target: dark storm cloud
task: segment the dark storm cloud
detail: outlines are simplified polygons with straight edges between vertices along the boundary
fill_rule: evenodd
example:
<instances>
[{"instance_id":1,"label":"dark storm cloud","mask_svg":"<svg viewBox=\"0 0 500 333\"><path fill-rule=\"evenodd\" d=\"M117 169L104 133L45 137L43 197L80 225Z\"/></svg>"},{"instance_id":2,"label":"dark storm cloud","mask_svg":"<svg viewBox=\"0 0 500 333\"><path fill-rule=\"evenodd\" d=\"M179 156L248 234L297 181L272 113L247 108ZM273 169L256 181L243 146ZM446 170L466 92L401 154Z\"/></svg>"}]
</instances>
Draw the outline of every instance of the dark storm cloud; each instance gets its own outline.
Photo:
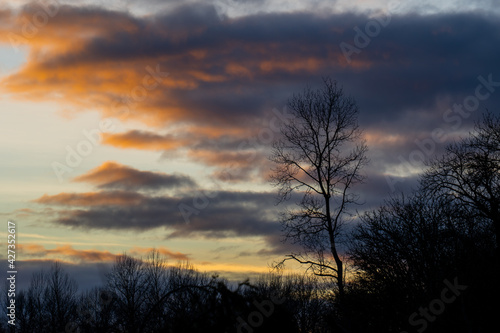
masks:
<instances>
[{"instance_id":1,"label":"dark storm cloud","mask_svg":"<svg viewBox=\"0 0 500 333\"><path fill-rule=\"evenodd\" d=\"M257 115L261 116L266 106L282 105L293 92L300 91L306 83L318 85L320 75L331 75L345 86L346 91L357 99L361 109L361 121L367 130L378 129L388 133L403 134L407 139L394 144L397 150L407 151L416 147L414 141L408 138L428 137L430 131L439 126L446 128L447 124L443 119L443 113L454 103L461 103L466 96L473 94L480 75L486 77L492 72L495 83L500 81L500 67L498 62L500 39L500 25L495 18L479 14L440 15L428 16L409 15L392 17L391 22L360 53L351 55L353 60L366 65L358 68L345 64L338 44L345 41L354 45L354 27L363 27L371 20L366 17L345 14L322 18L304 14L273 14L252 16L229 22L206 18L205 30L200 32L187 28L189 36L179 40L167 37L168 42L153 45L152 54L182 54L194 50L206 52L202 59L188 58L167 60L165 67L187 72L194 66L212 78L198 81L197 89L174 89L184 108L193 111L194 118L219 126L236 126ZM481 104L481 109L497 107L500 103L500 96L494 95ZM233 76L228 75L227 63L236 64ZM169 15L157 19L161 22L169 21ZM160 98L158 105L169 102ZM308 59L313 59L312 65L307 66Z\"/></svg>"},{"instance_id":2,"label":"dark storm cloud","mask_svg":"<svg viewBox=\"0 0 500 333\"><path fill-rule=\"evenodd\" d=\"M385 203L383 201L393 196L395 196L401 193L410 193L418 188L418 184L419 176L417 175L402 177L380 174L375 170L367 174L367 178L364 184L356 185L353 190L360 193L359 201L362 205L354 208L361 212L374 209Z\"/></svg>"},{"instance_id":3,"label":"dark storm cloud","mask_svg":"<svg viewBox=\"0 0 500 333\"><path fill-rule=\"evenodd\" d=\"M156 188L181 184L189 180L188 185L192 185L190 178L178 174L173 185L170 176L162 173L142 171L112 162L106 162L100 166L74 179L93 184L100 190L94 192L76 193L61 193L53 195L46 194L33 201L38 204L54 208L52 215L47 217L55 224L84 229L125 230L145 231L160 227L165 228L165 238L187 237L193 235L209 238L222 238L234 236L249 236L278 235L280 226L277 220L276 194L267 192L233 191L226 191L221 188L211 191L204 191L198 188L188 187L172 195L149 194L138 193L141 189ZM121 190L109 190L109 188L118 188ZM150 182L158 182L153 187Z\"/></svg>"},{"instance_id":4,"label":"dark storm cloud","mask_svg":"<svg viewBox=\"0 0 500 333\"><path fill-rule=\"evenodd\" d=\"M126 230L144 231L159 227L164 227L170 231L168 238L188 236L194 233L209 237L250 236L275 234L279 229L279 225L276 221L275 195L270 193L236 192L220 191L207 194L210 196L194 195L188 195L181 197L141 197L141 202L125 204L121 202L114 204L100 204L96 202L90 206L86 201L79 200L65 201L65 206L71 206L75 209L59 210L58 218L53 221L57 224L85 229ZM43 197L36 201L41 204L51 205L60 203L56 202L60 195L49 197ZM78 197L78 194L71 194L72 197ZM104 195L98 195L92 193L99 198ZM90 194L80 194L86 197Z\"/></svg>"},{"instance_id":5,"label":"dark storm cloud","mask_svg":"<svg viewBox=\"0 0 500 333\"><path fill-rule=\"evenodd\" d=\"M177 174L168 174L156 172L138 170L115 162L105 162L100 166L80 176L74 178L73 180L79 182L86 182L96 184L98 188L103 189L136 189L134 190L147 189L175 188L182 187L196 187L195 181L188 176Z\"/></svg>"},{"instance_id":6,"label":"dark storm cloud","mask_svg":"<svg viewBox=\"0 0 500 333\"><path fill-rule=\"evenodd\" d=\"M165 238L170 239L175 238L198 237L219 239L233 237L263 236L266 243L265 249L254 254L261 256L267 256L286 253L291 250L298 250L298 246L288 243L284 243L278 218L279 209L275 205L277 196L271 193L220 191L210 193L210 197L205 196L161 197L144 197L140 203L125 205L92 205L91 207L74 204L73 209L59 210L56 218L52 222L58 225L82 229L115 230L144 232L159 227L165 227ZM203 197L209 199L204 207L204 201ZM289 205L294 205L292 201L279 208ZM51 203L39 201L45 204Z\"/></svg>"},{"instance_id":7,"label":"dark storm cloud","mask_svg":"<svg viewBox=\"0 0 500 333\"><path fill-rule=\"evenodd\" d=\"M500 92L491 91L476 112L462 119L463 125L454 128L442 117L449 107L474 94L481 77L500 82L500 20L495 16L484 13L440 14L426 16L413 14L394 16L367 45L352 55L350 64L339 47L342 42L355 46L356 26L363 31L372 19L364 15L340 14L318 16L311 13L261 14L229 19L217 14L213 5L183 5L175 10L145 17L135 17L131 14L88 8L65 7L30 43L34 50L27 66L3 81L7 90L31 98L45 98L56 91L69 102L87 103L94 108L102 108L104 114L128 120L139 120L150 126L151 132L134 130L106 136L104 143L120 148L159 150L186 149L193 160L208 166L217 166L232 156L235 162L244 161L244 155L237 155L237 141L253 136L262 125L259 121L273 107L281 108L292 94L300 91L307 85L320 86L322 76L333 76L360 105L360 122L367 135L370 152L373 183L366 184L366 201L372 202L390 188L383 182L388 168L401 163L400 156L407 160L412 152L419 148L415 140L427 140L434 129L440 127L450 133L469 129L472 118L486 106L495 113L500 107ZM207 237L266 235L279 233L272 206L271 194L218 191L205 209L197 209L187 224L178 208L178 204L198 200L195 194L173 197L143 197L138 205L95 206L64 211L56 223L74 227L125 230L145 230L164 226L172 229L171 238L201 233ZM129 95L156 66L168 75L124 116L111 107L122 95ZM166 186L182 183L181 179L150 177L135 172L137 182L99 183L103 187L124 189L136 184L148 187L158 181ZM196 137L177 133L157 134L171 124L185 124ZM261 160L252 160L246 166L259 169ZM408 189L416 180L410 177L400 188ZM210 145L219 141L224 148L217 151ZM81 197L61 197L53 199L81 200ZM237 167L248 171L242 163ZM434 153L443 148L435 146Z\"/></svg>"},{"instance_id":8,"label":"dark storm cloud","mask_svg":"<svg viewBox=\"0 0 500 333\"><path fill-rule=\"evenodd\" d=\"M37 58L37 67L49 77L50 72L84 65L88 66L110 64L105 70L119 73L124 70L144 71L142 63L156 64L170 73L169 82L140 105L141 110L131 111L134 116L158 120L158 124L173 121L184 121L199 126L210 126L221 131L228 128L256 126L251 120L262 116L266 108L283 105L290 95L301 90L306 84L319 85L321 76L330 75L344 85L347 92L356 98L361 108L361 122L367 130L376 129L390 132L429 131L436 122L443 122L442 115L447 103L460 102L474 91L478 76L492 73L495 80L500 80L499 50L500 22L496 17L481 13L395 16L358 54L351 54L352 64L347 62L339 45L344 42L354 45L355 27L365 30L366 24L372 20L365 15L339 14L319 17L312 13L260 14L231 19L218 15L212 4L182 5L174 10L143 18L134 17L126 13L100 11L96 9L66 8L40 34L56 35L55 28L63 29L78 26L93 33L72 34L71 38L79 40L84 47L52 53L50 58ZM499 104L500 99L496 94L482 104L491 109ZM11 77L14 83L29 85L30 79L21 74ZM111 91L105 96L115 98L119 93ZM79 82L79 77L71 77L75 82ZM115 68L112 63L121 64Z\"/></svg>"},{"instance_id":9,"label":"dark storm cloud","mask_svg":"<svg viewBox=\"0 0 500 333\"><path fill-rule=\"evenodd\" d=\"M437 15L428 17L420 16L393 17L391 23L359 55L352 55L375 63L371 68L360 74L363 79L358 81L357 89L363 92L358 99L363 109L368 110L373 123L375 117L386 116L406 117L419 116L419 125L427 129L431 120L438 120L442 114L430 115L426 113L436 112L436 98L444 95L459 100L473 93L478 81L476 77L493 73L500 79L500 66L496 60L500 52L499 43L500 39L498 19L474 14L460 15Z\"/></svg>"},{"instance_id":10,"label":"dark storm cloud","mask_svg":"<svg viewBox=\"0 0 500 333\"><path fill-rule=\"evenodd\" d=\"M100 192L78 193L62 193L55 195L49 195L45 194L34 202L46 205L77 206L124 206L140 204L145 198L144 196L136 192L118 191L102 191Z\"/></svg>"}]
</instances>

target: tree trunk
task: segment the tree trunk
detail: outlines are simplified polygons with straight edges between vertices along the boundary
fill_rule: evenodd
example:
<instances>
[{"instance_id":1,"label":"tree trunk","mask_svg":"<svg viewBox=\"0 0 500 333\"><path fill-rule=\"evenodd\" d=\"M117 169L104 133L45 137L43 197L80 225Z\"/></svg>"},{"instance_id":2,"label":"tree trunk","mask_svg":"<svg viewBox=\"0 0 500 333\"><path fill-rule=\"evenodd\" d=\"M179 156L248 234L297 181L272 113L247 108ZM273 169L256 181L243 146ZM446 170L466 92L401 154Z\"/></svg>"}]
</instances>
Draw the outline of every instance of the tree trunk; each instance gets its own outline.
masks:
<instances>
[{"instance_id":1,"label":"tree trunk","mask_svg":"<svg viewBox=\"0 0 500 333\"><path fill-rule=\"evenodd\" d=\"M344 298L345 293L344 286L343 263L338 254L335 244L332 244L332 249L331 247L332 254L336 263L337 269L338 270L337 275L337 280L339 291L339 298L342 303Z\"/></svg>"}]
</instances>

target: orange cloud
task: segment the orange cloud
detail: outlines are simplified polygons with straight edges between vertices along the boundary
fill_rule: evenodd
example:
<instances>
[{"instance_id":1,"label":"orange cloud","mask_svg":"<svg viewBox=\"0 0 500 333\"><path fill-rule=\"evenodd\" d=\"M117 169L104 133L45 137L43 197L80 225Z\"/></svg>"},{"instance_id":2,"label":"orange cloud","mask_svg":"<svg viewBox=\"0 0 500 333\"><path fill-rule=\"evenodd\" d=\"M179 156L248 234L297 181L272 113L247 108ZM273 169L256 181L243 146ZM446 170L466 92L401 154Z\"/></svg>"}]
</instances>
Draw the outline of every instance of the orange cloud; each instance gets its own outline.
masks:
<instances>
[{"instance_id":1,"label":"orange cloud","mask_svg":"<svg viewBox=\"0 0 500 333\"><path fill-rule=\"evenodd\" d=\"M73 180L79 182L88 182L93 183L98 185L104 183L111 182L125 178L127 175L123 165L117 163L115 162L110 161L102 163L102 165L80 176L74 178Z\"/></svg>"},{"instance_id":2,"label":"orange cloud","mask_svg":"<svg viewBox=\"0 0 500 333\"><path fill-rule=\"evenodd\" d=\"M227 182L236 183L246 181L264 181L269 178L271 171L272 164L267 158L266 153L260 150L238 151L220 151L192 150L188 152L190 158L197 162L216 167L213 176L217 179Z\"/></svg>"},{"instance_id":3,"label":"orange cloud","mask_svg":"<svg viewBox=\"0 0 500 333\"><path fill-rule=\"evenodd\" d=\"M81 250L75 249L70 245L66 245L58 246L53 249L48 249L43 246L38 244L29 243L27 244L21 244L17 245L18 249L24 256L41 259L55 259L62 258L75 262L112 262L123 253L115 254L108 251L92 250ZM165 247L153 248L133 247L127 252L133 256L145 256L155 249L162 255L167 258L185 261L189 260L189 256L187 254L172 251Z\"/></svg>"},{"instance_id":4,"label":"orange cloud","mask_svg":"<svg viewBox=\"0 0 500 333\"><path fill-rule=\"evenodd\" d=\"M159 135L154 133L141 131L131 131L124 133L116 134L108 133L104 133L102 142L104 144L120 148L127 148L158 151L161 150L171 150L183 147L185 144L189 143L190 139L181 138L177 138L171 135Z\"/></svg>"},{"instance_id":5,"label":"orange cloud","mask_svg":"<svg viewBox=\"0 0 500 333\"><path fill-rule=\"evenodd\" d=\"M189 256L185 254L180 252L174 252L164 247L154 248L150 248L134 247L128 251L132 255L141 256L145 256L150 253L154 250L158 251L160 254L166 257L171 259L185 261L189 260Z\"/></svg>"},{"instance_id":6,"label":"orange cloud","mask_svg":"<svg viewBox=\"0 0 500 333\"><path fill-rule=\"evenodd\" d=\"M174 150L186 147L191 147L197 144L204 142L208 139L219 139L230 136L235 140L245 140L252 136L252 130L248 128L229 127L213 127L202 125L198 125L180 129L170 134L159 134L149 131L144 131L134 130L122 133L103 133L103 139L101 143L123 149L134 149L158 151Z\"/></svg>"},{"instance_id":7,"label":"orange cloud","mask_svg":"<svg viewBox=\"0 0 500 333\"><path fill-rule=\"evenodd\" d=\"M79 110L85 110L90 107L100 109L104 115L126 120L133 119L158 127L173 121L189 123L197 127L217 128L229 121L235 127L246 128L249 123L242 123L237 106L222 104L219 108L209 111L205 101L215 94L234 97L235 90L245 92L239 81L240 77L265 80L266 75L276 71L291 73L298 72L320 73L324 67L331 67L331 59L317 50L304 58L303 53L312 50L309 46L298 43L293 47L296 52L288 52L290 45L279 40L252 40L245 42L229 34L221 39L214 39L214 43L191 43L189 38L205 36L211 39L212 30L207 29L209 24L220 24L224 35L232 28L215 16L214 21L201 22L194 25L168 28L170 17L179 22L176 12L164 17L137 18L128 13L112 12L97 8L87 8L64 6L29 38L23 32L23 27L39 9L34 1L18 13L6 10L0 12L0 42L10 43L14 33L30 51L28 62L22 69L6 78L2 83L3 89L19 98L35 100L58 100L74 106ZM156 142L140 146L134 140L134 147L141 149L172 149L167 140L149 138ZM120 136L107 136L108 144L129 148L132 143ZM215 89L199 100L194 100L188 92L199 87ZM160 81L151 76L158 66L163 74ZM245 26L245 22L236 20L230 24ZM178 144L190 144L183 141Z\"/></svg>"},{"instance_id":8,"label":"orange cloud","mask_svg":"<svg viewBox=\"0 0 500 333\"><path fill-rule=\"evenodd\" d=\"M187 186L195 186L195 182L187 176L175 174L170 175L158 172L142 171L114 162L109 161L104 163L100 166L91 170L83 175L76 177L72 180L79 182L87 182L98 185L100 188L123 189L144 189L173 188ZM139 200L143 198L138 197Z\"/></svg>"},{"instance_id":9,"label":"orange cloud","mask_svg":"<svg viewBox=\"0 0 500 333\"><path fill-rule=\"evenodd\" d=\"M318 58L312 58L300 59L292 59L294 60L287 59L265 60L260 63L259 68L264 72L271 72L275 71L292 72L303 71L315 73L316 72L325 66L324 60L316 59Z\"/></svg>"},{"instance_id":10,"label":"orange cloud","mask_svg":"<svg viewBox=\"0 0 500 333\"><path fill-rule=\"evenodd\" d=\"M240 76L250 78L254 77L253 76L252 72L246 67L241 65L242 64L234 63L230 63L226 65L225 69L226 73L232 75L236 76Z\"/></svg>"},{"instance_id":11,"label":"orange cloud","mask_svg":"<svg viewBox=\"0 0 500 333\"><path fill-rule=\"evenodd\" d=\"M188 153L191 158L196 161L212 166L220 166L243 167L247 167L250 163L255 163L262 160L264 158L256 151L222 151L222 152L202 150L193 150Z\"/></svg>"},{"instance_id":12,"label":"orange cloud","mask_svg":"<svg viewBox=\"0 0 500 333\"><path fill-rule=\"evenodd\" d=\"M144 198L141 194L132 192L118 191L107 191L103 192L73 193L62 193L55 195L49 195L45 194L41 197L33 201L34 202L47 205L81 206L99 206L116 205L123 206L136 205L142 202Z\"/></svg>"},{"instance_id":13,"label":"orange cloud","mask_svg":"<svg viewBox=\"0 0 500 333\"><path fill-rule=\"evenodd\" d=\"M397 134L390 134L386 132L372 130L364 133L364 136L369 146L390 146L400 144L406 142L407 138L401 135Z\"/></svg>"},{"instance_id":14,"label":"orange cloud","mask_svg":"<svg viewBox=\"0 0 500 333\"><path fill-rule=\"evenodd\" d=\"M43 246L36 244L19 244L18 247L21 252L24 256L35 257L45 257L54 258L63 257L71 259L73 261L99 262L108 261L114 261L117 256L108 251L90 250L75 250L71 245L58 246L53 249L47 249Z\"/></svg>"},{"instance_id":15,"label":"orange cloud","mask_svg":"<svg viewBox=\"0 0 500 333\"><path fill-rule=\"evenodd\" d=\"M302 84L302 78L319 77L335 68L343 69L345 59L335 43L325 45L307 37L293 35L287 27L268 36L260 31L252 19L244 18L227 21L211 15L213 8L196 8L197 13L206 9L206 17L193 24L183 24L180 15L193 15L186 9L149 17L134 17L131 13L92 8L62 6L57 14L31 38L22 38L30 52L26 65L0 82L1 88L15 98L56 101L65 106L70 105L75 112L97 109L106 117L114 117L124 121L136 120L152 127L152 131L134 130L123 133L102 133L102 143L116 148L161 151L186 149L192 159L208 165L218 167L230 165L247 173L253 168L255 172L267 173L268 162L261 153L245 150L239 152L235 141L255 138L262 125L263 114L284 101L282 97L289 94L287 82L280 87L275 83L283 81L283 77L293 85ZM82 205L97 205L101 202L112 204L135 204L140 198L120 197L103 194L60 195L40 197L37 202ZM21 36L22 24L32 17L37 8L34 2L18 14L8 11L0 12L0 41L9 42L8 33L13 31ZM79 181L87 180L99 185L105 177L116 180L123 179L124 171L114 168L115 173L99 170L101 177L84 175L74 180ZM221 152L217 151L217 143L232 142ZM291 19L312 20L316 18L292 17ZM169 133L159 133L158 129L169 128Z\"/></svg>"}]
</instances>

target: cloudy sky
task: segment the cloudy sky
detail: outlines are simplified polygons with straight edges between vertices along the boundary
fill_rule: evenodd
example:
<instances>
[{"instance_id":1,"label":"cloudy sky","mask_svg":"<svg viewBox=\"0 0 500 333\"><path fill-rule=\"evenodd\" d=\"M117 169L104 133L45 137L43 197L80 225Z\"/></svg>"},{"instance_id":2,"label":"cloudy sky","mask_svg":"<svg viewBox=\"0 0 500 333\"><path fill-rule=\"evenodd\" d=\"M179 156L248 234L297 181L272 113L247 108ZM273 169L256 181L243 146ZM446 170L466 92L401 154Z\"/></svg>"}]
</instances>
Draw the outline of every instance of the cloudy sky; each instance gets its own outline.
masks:
<instances>
[{"instance_id":1,"label":"cloudy sky","mask_svg":"<svg viewBox=\"0 0 500 333\"><path fill-rule=\"evenodd\" d=\"M323 77L330 76L343 86L345 92L355 98L360 108L359 121L369 148L370 165L364 170L369 180L357 188L364 203L361 210L376 206L392 194L412 188L426 159L442 152L445 144L467 134L484 110L498 112L500 103L500 9L494 0L452 1L310 0L217 0L213 1L149 0L82 1L76 0L0 1L0 153L0 212L6 228L8 219L17 222L19 258L28 272L54 260L63 260L86 280L103 263L110 262L123 252L142 257L154 246L173 263L188 259L200 269L235 277L265 271L293 247L281 241L275 190L269 184L269 144L276 135L276 124L287 118L286 100L301 91L307 86L320 88Z\"/></svg>"}]
</instances>

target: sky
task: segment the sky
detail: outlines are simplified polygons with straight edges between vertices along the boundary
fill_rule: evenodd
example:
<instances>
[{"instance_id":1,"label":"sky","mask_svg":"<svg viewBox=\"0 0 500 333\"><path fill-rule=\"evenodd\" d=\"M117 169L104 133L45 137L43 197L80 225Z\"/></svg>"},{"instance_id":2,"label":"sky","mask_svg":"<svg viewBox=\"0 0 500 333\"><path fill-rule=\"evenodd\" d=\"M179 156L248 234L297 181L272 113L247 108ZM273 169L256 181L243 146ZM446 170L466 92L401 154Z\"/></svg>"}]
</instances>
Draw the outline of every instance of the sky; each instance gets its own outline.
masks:
<instances>
[{"instance_id":1,"label":"sky","mask_svg":"<svg viewBox=\"0 0 500 333\"><path fill-rule=\"evenodd\" d=\"M500 9L494 0L460 1L402 1L356 0L321 1L263 0L167 1L153 0L77 1L0 1L0 181L0 215L5 224L0 237L7 239L7 221L16 221L18 259L23 281L27 281L31 273L59 259L81 284L99 283L106 266L122 253L143 257L155 247L173 264L187 260L200 270L236 279L270 271L268 267L298 246L283 242L277 213L294 202L276 206L276 190L268 181L272 165L268 159L272 140L277 137L276 123L287 119L286 100L307 87L320 88L324 77L332 77L360 106L359 122L368 146L370 163L364 170L367 181L355 189L363 202L354 213L376 207L392 195L413 189L427 160L443 152L447 144L467 135L485 110L498 113L500 102Z\"/></svg>"}]
</instances>

